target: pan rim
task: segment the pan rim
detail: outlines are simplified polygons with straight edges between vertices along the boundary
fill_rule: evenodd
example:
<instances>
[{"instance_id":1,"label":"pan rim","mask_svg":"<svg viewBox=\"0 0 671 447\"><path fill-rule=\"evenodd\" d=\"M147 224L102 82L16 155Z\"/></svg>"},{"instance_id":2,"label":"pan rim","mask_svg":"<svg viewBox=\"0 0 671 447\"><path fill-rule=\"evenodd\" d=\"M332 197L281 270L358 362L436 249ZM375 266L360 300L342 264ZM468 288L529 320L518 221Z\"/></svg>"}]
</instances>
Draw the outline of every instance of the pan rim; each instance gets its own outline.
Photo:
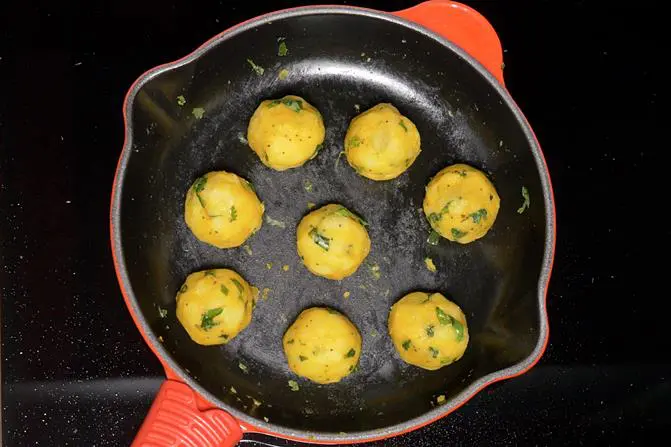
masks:
<instances>
[{"instance_id":1,"label":"pan rim","mask_svg":"<svg viewBox=\"0 0 671 447\"><path fill-rule=\"evenodd\" d=\"M210 403L234 416L245 430L279 436L289 439L323 443L335 443L342 442L357 443L397 436L430 424L456 410L489 385L498 381L515 377L531 369L543 355L549 339L549 327L546 302L556 242L556 218L551 180L541 148L529 124L510 94L485 67L455 44L418 24L385 12L350 6L308 6L277 11L256 17L221 32L181 59L154 67L141 75L131 86L124 99L123 112L125 137L114 178L110 211L110 233L114 266L123 297L136 325L150 348L163 364ZM121 216L121 199L126 168L133 147L133 118L132 107L139 90L158 75L194 62L225 40L276 20L309 15L356 15L384 21L401 26L435 41L448 49L474 67L499 95L499 99L505 102L519 123L530 146L542 187L546 220L544 251L537 288L538 298L539 336L535 348L528 357L516 364L480 377L472 382L458 394L448 399L446 403L416 417L387 427L356 432L343 433L317 432L278 425L255 418L226 404L188 375L153 333L141 310L128 276L121 238L120 222Z\"/></svg>"}]
</instances>

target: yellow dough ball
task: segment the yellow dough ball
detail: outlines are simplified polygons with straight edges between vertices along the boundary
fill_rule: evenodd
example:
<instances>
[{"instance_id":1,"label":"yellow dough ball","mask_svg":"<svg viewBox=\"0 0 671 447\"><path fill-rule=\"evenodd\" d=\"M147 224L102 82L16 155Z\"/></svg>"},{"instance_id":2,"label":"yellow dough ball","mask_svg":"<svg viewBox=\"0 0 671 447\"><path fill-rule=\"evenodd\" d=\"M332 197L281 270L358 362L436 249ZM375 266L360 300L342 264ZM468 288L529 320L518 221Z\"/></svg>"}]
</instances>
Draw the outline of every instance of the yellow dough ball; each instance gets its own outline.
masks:
<instances>
[{"instance_id":1,"label":"yellow dough ball","mask_svg":"<svg viewBox=\"0 0 671 447\"><path fill-rule=\"evenodd\" d=\"M188 227L199 240L219 248L230 248L239 246L261 227L264 208L249 182L234 174L222 171L211 172L197 179L188 190L185 203L185 220Z\"/></svg>"},{"instance_id":2,"label":"yellow dough ball","mask_svg":"<svg viewBox=\"0 0 671 447\"><path fill-rule=\"evenodd\" d=\"M382 103L364 112L353 119L349 126L345 139L345 151L348 162L360 175L375 180L388 180L397 177L410 167L420 153L420 135L415 125L407 118L401 115L399 111L391 104Z\"/></svg>"},{"instance_id":3,"label":"yellow dough ball","mask_svg":"<svg viewBox=\"0 0 671 447\"><path fill-rule=\"evenodd\" d=\"M463 355L468 345L469 337L465 316L459 307L439 293L412 292L393 305L389 316L388 325L389 332L395 347L403 361L428 370L435 370L459 360Z\"/></svg>"},{"instance_id":4,"label":"yellow dough ball","mask_svg":"<svg viewBox=\"0 0 671 447\"><path fill-rule=\"evenodd\" d=\"M362 340L359 332L347 317L332 309L316 307L303 311L285 333L283 340L284 351L290 368L293 372L316 383L325 384L338 382L356 369L361 353Z\"/></svg>"},{"instance_id":5,"label":"yellow dough ball","mask_svg":"<svg viewBox=\"0 0 671 447\"><path fill-rule=\"evenodd\" d=\"M365 228L366 222L343 206L336 204L329 204L310 213L303 218L297 227L297 251L305 266L316 275L335 280L340 280L354 273L370 251L371 241Z\"/></svg>"},{"instance_id":6,"label":"yellow dough ball","mask_svg":"<svg viewBox=\"0 0 671 447\"><path fill-rule=\"evenodd\" d=\"M190 274L178 292L176 299L176 316L193 341L202 345L216 345L228 343L250 323L258 290L250 285L235 271L227 269L213 269Z\"/></svg>"},{"instance_id":7,"label":"yellow dough ball","mask_svg":"<svg viewBox=\"0 0 671 447\"><path fill-rule=\"evenodd\" d=\"M249 123L247 134L247 138L249 145L265 165L276 170L281 171L303 165L306 161L315 157L322 146L325 136L325 128L320 112L301 97L289 95L280 99L263 101L255 111Z\"/></svg>"},{"instance_id":8,"label":"yellow dough ball","mask_svg":"<svg viewBox=\"0 0 671 447\"><path fill-rule=\"evenodd\" d=\"M427 185L423 206L424 212L432 228L442 236L449 240L465 244L471 242L484 236L493 225L498 213L500 205L500 199L492 183L481 171L465 164L455 164L440 171Z\"/></svg>"}]
</instances>

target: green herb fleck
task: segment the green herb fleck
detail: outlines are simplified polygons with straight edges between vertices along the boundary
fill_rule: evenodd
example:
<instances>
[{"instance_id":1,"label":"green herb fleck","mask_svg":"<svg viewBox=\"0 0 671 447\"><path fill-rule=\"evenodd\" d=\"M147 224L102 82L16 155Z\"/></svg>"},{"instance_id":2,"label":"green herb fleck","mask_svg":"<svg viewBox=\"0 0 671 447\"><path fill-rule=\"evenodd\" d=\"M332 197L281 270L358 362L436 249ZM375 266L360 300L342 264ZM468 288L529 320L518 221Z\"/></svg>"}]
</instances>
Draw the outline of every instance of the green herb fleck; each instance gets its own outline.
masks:
<instances>
[{"instance_id":1,"label":"green herb fleck","mask_svg":"<svg viewBox=\"0 0 671 447\"><path fill-rule=\"evenodd\" d=\"M437 317L441 325L450 325L454 328L456 335L456 341L462 341L464 337L464 327L462 323L450 315L446 314L440 307L436 307L436 311Z\"/></svg>"},{"instance_id":2,"label":"green herb fleck","mask_svg":"<svg viewBox=\"0 0 671 447\"><path fill-rule=\"evenodd\" d=\"M240 369L243 373L248 374L248 367L242 363L240 361L238 364L239 369Z\"/></svg>"},{"instance_id":3,"label":"green herb fleck","mask_svg":"<svg viewBox=\"0 0 671 447\"><path fill-rule=\"evenodd\" d=\"M450 325L451 321L449 317L440 307L436 307L436 314L440 324L443 325Z\"/></svg>"},{"instance_id":4,"label":"green herb fleck","mask_svg":"<svg viewBox=\"0 0 671 447\"><path fill-rule=\"evenodd\" d=\"M239 295L241 298L244 292L244 288L240 282L236 279L235 278L231 278L231 282L233 282L239 292Z\"/></svg>"},{"instance_id":5,"label":"green herb fleck","mask_svg":"<svg viewBox=\"0 0 671 447\"><path fill-rule=\"evenodd\" d=\"M301 362L307 360L308 358L308 357L301 355L299 355L299 359Z\"/></svg>"},{"instance_id":6,"label":"green herb fleck","mask_svg":"<svg viewBox=\"0 0 671 447\"><path fill-rule=\"evenodd\" d=\"M402 346L406 351L411 347L412 343L410 339L406 340L402 343Z\"/></svg>"},{"instance_id":7,"label":"green herb fleck","mask_svg":"<svg viewBox=\"0 0 671 447\"><path fill-rule=\"evenodd\" d=\"M243 185L249 190L253 192L255 192L255 190L252 184L248 181L244 179L243 180Z\"/></svg>"},{"instance_id":8,"label":"green herb fleck","mask_svg":"<svg viewBox=\"0 0 671 447\"><path fill-rule=\"evenodd\" d=\"M220 307L214 308L209 310L202 314L201 324L201 328L206 331L219 324L212 321L216 316L220 315L224 310Z\"/></svg>"},{"instance_id":9,"label":"green herb fleck","mask_svg":"<svg viewBox=\"0 0 671 447\"><path fill-rule=\"evenodd\" d=\"M436 223L440 221L442 217L442 214L434 213L430 213L428 217L430 223Z\"/></svg>"},{"instance_id":10,"label":"green herb fleck","mask_svg":"<svg viewBox=\"0 0 671 447\"><path fill-rule=\"evenodd\" d=\"M330 314L339 314L339 312L331 308L326 308L327 312Z\"/></svg>"},{"instance_id":11,"label":"green herb fleck","mask_svg":"<svg viewBox=\"0 0 671 447\"><path fill-rule=\"evenodd\" d=\"M429 235L427 239L427 243L431 245L438 245L440 238L440 234L434 230L432 230Z\"/></svg>"},{"instance_id":12,"label":"green herb fleck","mask_svg":"<svg viewBox=\"0 0 671 447\"><path fill-rule=\"evenodd\" d=\"M455 200L451 200L447 202L441 210L441 216L446 213L449 214L449 210L450 206L454 201Z\"/></svg>"},{"instance_id":13,"label":"green herb fleck","mask_svg":"<svg viewBox=\"0 0 671 447\"><path fill-rule=\"evenodd\" d=\"M278 56L280 56L282 57L287 55L288 51L288 49L285 41L281 41L279 44L278 49Z\"/></svg>"},{"instance_id":14,"label":"green herb fleck","mask_svg":"<svg viewBox=\"0 0 671 447\"><path fill-rule=\"evenodd\" d=\"M359 370L358 365L358 364L356 365L350 365L349 369L349 373L353 373Z\"/></svg>"},{"instance_id":15,"label":"green herb fleck","mask_svg":"<svg viewBox=\"0 0 671 447\"><path fill-rule=\"evenodd\" d=\"M357 221L362 225L365 227L369 224L363 219L359 216L353 213L343 206L339 206L341 207L337 210L336 210L334 214L351 218Z\"/></svg>"},{"instance_id":16,"label":"green herb fleck","mask_svg":"<svg viewBox=\"0 0 671 447\"><path fill-rule=\"evenodd\" d=\"M309 236L313 238L314 243L321 247L322 248L326 251L330 250L329 249L330 243L330 239L324 236L318 232L317 228L312 228L309 233Z\"/></svg>"},{"instance_id":17,"label":"green herb fleck","mask_svg":"<svg viewBox=\"0 0 671 447\"><path fill-rule=\"evenodd\" d=\"M293 380L289 380L288 383L290 389L295 392L299 391L299 386L297 382Z\"/></svg>"},{"instance_id":18,"label":"green herb fleck","mask_svg":"<svg viewBox=\"0 0 671 447\"><path fill-rule=\"evenodd\" d=\"M428 325L425 330L428 337L434 337L435 333L434 332L434 326L432 325Z\"/></svg>"},{"instance_id":19,"label":"green herb fleck","mask_svg":"<svg viewBox=\"0 0 671 447\"><path fill-rule=\"evenodd\" d=\"M355 349L352 348L346 353L345 358L349 358L354 357L356 353Z\"/></svg>"},{"instance_id":20,"label":"green herb fleck","mask_svg":"<svg viewBox=\"0 0 671 447\"><path fill-rule=\"evenodd\" d=\"M216 278L216 272L213 270L208 270L204 272L204 276L212 276Z\"/></svg>"},{"instance_id":21,"label":"green herb fleck","mask_svg":"<svg viewBox=\"0 0 671 447\"><path fill-rule=\"evenodd\" d=\"M350 148L355 148L361 145L362 141L359 137L355 135L350 138L347 144L347 147Z\"/></svg>"},{"instance_id":22,"label":"green herb fleck","mask_svg":"<svg viewBox=\"0 0 671 447\"><path fill-rule=\"evenodd\" d=\"M480 223L481 220L487 218L487 210L483 208L482 208L475 212L470 214L469 217L471 217L474 223Z\"/></svg>"},{"instance_id":23,"label":"green herb fleck","mask_svg":"<svg viewBox=\"0 0 671 447\"><path fill-rule=\"evenodd\" d=\"M237 211L235 207L236 206L231 206L230 211L230 215L229 222L234 222L236 219L237 221Z\"/></svg>"},{"instance_id":24,"label":"green herb fleck","mask_svg":"<svg viewBox=\"0 0 671 447\"><path fill-rule=\"evenodd\" d=\"M258 76L262 76L264 73L264 68L254 63L254 61L250 59L247 59L248 64L250 65L252 69Z\"/></svg>"},{"instance_id":25,"label":"green herb fleck","mask_svg":"<svg viewBox=\"0 0 671 447\"><path fill-rule=\"evenodd\" d=\"M168 313L167 309L164 309L159 306L158 305L158 310L160 318L166 318Z\"/></svg>"},{"instance_id":26,"label":"green herb fleck","mask_svg":"<svg viewBox=\"0 0 671 447\"><path fill-rule=\"evenodd\" d=\"M456 228L451 228L451 232L452 236L456 239L460 239L461 238L467 234L467 232L462 231Z\"/></svg>"},{"instance_id":27,"label":"green herb fleck","mask_svg":"<svg viewBox=\"0 0 671 447\"><path fill-rule=\"evenodd\" d=\"M179 290L180 295L181 294L185 293L188 289L188 288L187 284L183 284Z\"/></svg>"},{"instance_id":28,"label":"green herb fleck","mask_svg":"<svg viewBox=\"0 0 671 447\"><path fill-rule=\"evenodd\" d=\"M452 359L448 357L444 357L440 359L440 363L441 365L445 365L451 363L452 361Z\"/></svg>"},{"instance_id":29,"label":"green herb fleck","mask_svg":"<svg viewBox=\"0 0 671 447\"><path fill-rule=\"evenodd\" d=\"M282 104L283 104L292 110L297 113L303 110L302 104L302 100L297 100L290 98L286 98L282 99Z\"/></svg>"},{"instance_id":30,"label":"green herb fleck","mask_svg":"<svg viewBox=\"0 0 671 447\"><path fill-rule=\"evenodd\" d=\"M284 80L288 77L289 73L290 72L286 69L281 69L283 70L280 70L278 77L280 80Z\"/></svg>"},{"instance_id":31,"label":"green herb fleck","mask_svg":"<svg viewBox=\"0 0 671 447\"><path fill-rule=\"evenodd\" d=\"M311 158L312 158L316 157L319 151L323 148L323 144L321 143L316 145L315 150Z\"/></svg>"},{"instance_id":32,"label":"green herb fleck","mask_svg":"<svg viewBox=\"0 0 671 447\"><path fill-rule=\"evenodd\" d=\"M282 103L282 101L280 100L274 100L270 102L269 102L267 106L268 108L272 108Z\"/></svg>"},{"instance_id":33,"label":"green herb fleck","mask_svg":"<svg viewBox=\"0 0 671 447\"><path fill-rule=\"evenodd\" d=\"M466 177L467 176L467 172L464 170L456 170L458 171L453 171L457 174L462 177Z\"/></svg>"},{"instance_id":34,"label":"green herb fleck","mask_svg":"<svg viewBox=\"0 0 671 447\"><path fill-rule=\"evenodd\" d=\"M432 358L437 358L437 357L439 354L439 350L434 347L430 347L428 348L432 355Z\"/></svg>"},{"instance_id":35,"label":"green herb fleck","mask_svg":"<svg viewBox=\"0 0 671 447\"><path fill-rule=\"evenodd\" d=\"M284 222L277 220L274 219L267 215L265 217L267 223L272 226L278 227L284 229L286 228L286 224Z\"/></svg>"},{"instance_id":36,"label":"green herb fleck","mask_svg":"<svg viewBox=\"0 0 671 447\"><path fill-rule=\"evenodd\" d=\"M528 190L524 185L521 190L521 191L524 201L521 207L517 209L517 213L521 214L525 212L525 210L529 208L530 204L530 200Z\"/></svg>"},{"instance_id":37,"label":"green herb fleck","mask_svg":"<svg viewBox=\"0 0 671 447\"><path fill-rule=\"evenodd\" d=\"M221 284L220 289L221 291L224 295L228 295L229 291L229 289L223 284Z\"/></svg>"},{"instance_id":38,"label":"green herb fleck","mask_svg":"<svg viewBox=\"0 0 671 447\"><path fill-rule=\"evenodd\" d=\"M186 104L186 100L184 96L183 95L179 95L178 97L177 95L177 103L180 107L185 105Z\"/></svg>"},{"instance_id":39,"label":"green herb fleck","mask_svg":"<svg viewBox=\"0 0 671 447\"><path fill-rule=\"evenodd\" d=\"M404 123L402 119L399 122L399 124L407 134L408 130Z\"/></svg>"},{"instance_id":40,"label":"green herb fleck","mask_svg":"<svg viewBox=\"0 0 671 447\"><path fill-rule=\"evenodd\" d=\"M308 192L312 192L313 188L313 185L309 179L305 179L307 180L304 180L304 189Z\"/></svg>"},{"instance_id":41,"label":"green herb fleck","mask_svg":"<svg viewBox=\"0 0 671 447\"><path fill-rule=\"evenodd\" d=\"M200 120L201 119L203 118L205 111L203 108L199 107L192 109L192 114L195 118Z\"/></svg>"},{"instance_id":42,"label":"green herb fleck","mask_svg":"<svg viewBox=\"0 0 671 447\"><path fill-rule=\"evenodd\" d=\"M199 178L194 182L193 187L195 193L202 207L205 208L205 203L204 199L200 196L200 192L204 190L207 180L208 179L204 176Z\"/></svg>"},{"instance_id":43,"label":"green herb fleck","mask_svg":"<svg viewBox=\"0 0 671 447\"><path fill-rule=\"evenodd\" d=\"M293 339L291 339L287 341L287 344L292 344L296 341Z\"/></svg>"}]
</instances>

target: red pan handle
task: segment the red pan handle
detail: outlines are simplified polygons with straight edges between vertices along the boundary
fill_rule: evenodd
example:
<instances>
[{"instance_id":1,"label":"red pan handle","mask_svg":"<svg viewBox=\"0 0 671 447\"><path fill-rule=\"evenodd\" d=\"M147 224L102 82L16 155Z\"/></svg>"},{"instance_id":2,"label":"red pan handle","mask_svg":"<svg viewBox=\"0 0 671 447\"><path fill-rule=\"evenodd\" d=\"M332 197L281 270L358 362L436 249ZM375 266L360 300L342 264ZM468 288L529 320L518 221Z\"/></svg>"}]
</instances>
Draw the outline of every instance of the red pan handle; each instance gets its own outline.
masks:
<instances>
[{"instance_id":1,"label":"red pan handle","mask_svg":"<svg viewBox=\"0 0 671 447\"><path fill-rule=\"evenodd\" d=\"M168 379L162 384L149 412L133 442L131 447L170 447L201 446L234 447L242 437L242 431L239 422L225 411L211 407L187 385L178 381Z\"/></svg>"},{"instance_id":2,"label":"red pan handle","mask_svg":"<svg viewBox=\"0 0 671 447\"><path fill-rule=\"evenodd\" d=\"M503 59L501 43L496 32L490 23L478 12L463 4L447 0L429 0L408 9L395 12L393 14L421 25L451 41L460 47L479 62L496 77L503 86Z\"/></svg>"}]
</instances>

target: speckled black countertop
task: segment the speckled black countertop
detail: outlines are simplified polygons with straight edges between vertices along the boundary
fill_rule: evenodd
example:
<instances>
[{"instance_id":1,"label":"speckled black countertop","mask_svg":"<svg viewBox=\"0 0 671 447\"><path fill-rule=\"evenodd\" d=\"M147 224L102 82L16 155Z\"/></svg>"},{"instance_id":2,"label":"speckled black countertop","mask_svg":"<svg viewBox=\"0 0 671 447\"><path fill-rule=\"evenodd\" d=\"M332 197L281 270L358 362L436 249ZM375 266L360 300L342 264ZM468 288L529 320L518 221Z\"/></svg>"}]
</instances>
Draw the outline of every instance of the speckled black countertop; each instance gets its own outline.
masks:
<instances>
[{"instance_id":1,"label":"speckled black countertop","mask_svg":"<svg viewBox=\"0 0 671 447\"><path fill-rule=\"evenodd\" d=\"M108 240L108 209L112 178L123 139L120 104L133 79L147 69L182 56L228 26L267 11L310 2L286 1L265 5L250 1L190 2L147 0L117 2L23 2L11 11L5 2L0 7L0 79L3 85L0 114L0 292L2 299L2 441L7 446L128 446L143 419L162 380L162 367L145 345L124 306L114 274ZM656 230L664 205L650 193L654 168L665 148L654 136L661 121L658 109L661 70L655 68L659 44L654 18L662 13L642 6L599 6L580 1L535 3L469 1L493 23L505 47L505 82L535 130L547 157L558 204L558 248L549 296L550 344L541 362L526 375L489 387L453 415L404 437L368 445L427 447L448 445L609 444L639 441L671 427L671 339L668 335L668 293L653 292L664 272L651 265L652 254L663 254L669 250L669 226ZM355 4L389 10L403 9L414 1L360 1ZM246 439L245 445L295 445L260 437Z\"/></svg>"}]
</instances>

